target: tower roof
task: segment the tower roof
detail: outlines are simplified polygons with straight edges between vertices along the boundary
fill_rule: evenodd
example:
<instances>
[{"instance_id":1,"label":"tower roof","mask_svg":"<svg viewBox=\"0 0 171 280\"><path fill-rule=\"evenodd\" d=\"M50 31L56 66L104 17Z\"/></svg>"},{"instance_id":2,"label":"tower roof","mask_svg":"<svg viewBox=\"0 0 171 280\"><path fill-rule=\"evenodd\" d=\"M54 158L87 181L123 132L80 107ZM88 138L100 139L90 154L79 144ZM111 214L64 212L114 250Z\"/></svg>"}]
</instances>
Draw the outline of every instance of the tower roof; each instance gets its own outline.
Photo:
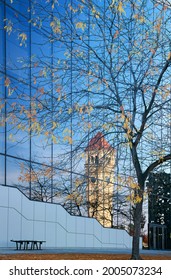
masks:
<instances>
[{"instance_id":1,"label":"tower roof","mask_svg":"<svg viewBox=\"0 0 171 280\"><path fill-rule=\"evenodd\" d=\"M111 145L106 141L102 133L100 132L98 132L89 142L88 146L87 146L85 151L92 150L90 151L94 150L98 150L107 149L107 150L112 149Z\"/></svg>"}]
</instances>

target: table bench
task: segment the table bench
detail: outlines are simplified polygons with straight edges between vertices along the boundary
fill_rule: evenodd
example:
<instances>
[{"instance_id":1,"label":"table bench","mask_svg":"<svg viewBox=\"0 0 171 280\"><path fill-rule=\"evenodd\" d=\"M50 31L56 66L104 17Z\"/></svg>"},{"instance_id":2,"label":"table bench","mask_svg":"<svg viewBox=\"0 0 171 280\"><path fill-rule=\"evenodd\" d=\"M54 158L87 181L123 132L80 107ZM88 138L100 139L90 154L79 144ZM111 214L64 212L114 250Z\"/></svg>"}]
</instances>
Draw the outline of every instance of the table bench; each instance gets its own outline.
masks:
<instances>
[{"instance_id":1,"label":"table bench","mask_svg":"<svg viewBox=\"0 0 171 280\"><path fill-rule=\"evenodd\" d=\"M47 241L39 240L10 240L11 242L15 242L16 244L16 250L23 250L21 249L26 250L35 250L33 249L41 250L41 245L45 242Z\"/></svg>"}]
</instances>

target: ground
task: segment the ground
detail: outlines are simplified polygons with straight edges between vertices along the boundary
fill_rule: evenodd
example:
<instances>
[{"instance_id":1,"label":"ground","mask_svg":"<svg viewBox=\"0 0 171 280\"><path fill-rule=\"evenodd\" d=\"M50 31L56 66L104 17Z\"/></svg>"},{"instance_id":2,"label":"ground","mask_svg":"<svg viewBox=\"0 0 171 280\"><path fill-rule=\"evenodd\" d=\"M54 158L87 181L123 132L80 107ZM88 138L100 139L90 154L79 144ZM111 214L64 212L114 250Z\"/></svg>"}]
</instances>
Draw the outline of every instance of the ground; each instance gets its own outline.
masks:
<instances>
[{"instance_id":1,"label":"ground","mask_svg":"<svg viewBox=\"0 0 171 280\"><path fill-rule=\"evenodd\" d=\"M30 254L25 253L23 254L19 254L15 253L17 254L12 254L0 255L0 260L129 260L131 255L127 254L80 254L74 253L54 254ZM142 259L147 260L171 260L171 254L170 256L166 255L146 255L142 254Z\"/></svg>"}]
</instances>

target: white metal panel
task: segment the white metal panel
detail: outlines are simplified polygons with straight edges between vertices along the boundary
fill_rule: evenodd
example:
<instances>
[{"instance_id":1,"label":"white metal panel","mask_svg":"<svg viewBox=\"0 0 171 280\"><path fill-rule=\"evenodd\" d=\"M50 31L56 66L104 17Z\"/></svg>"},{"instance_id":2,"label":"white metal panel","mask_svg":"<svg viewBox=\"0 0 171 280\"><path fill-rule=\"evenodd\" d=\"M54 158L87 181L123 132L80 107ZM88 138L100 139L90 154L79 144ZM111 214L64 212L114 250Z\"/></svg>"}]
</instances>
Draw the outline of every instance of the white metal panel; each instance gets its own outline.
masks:
<instances>
[{"instance_id":1,"label":"white metal panel","mask_svg":"<svg viewBox=\"0 0 171 280\"><path fill-rule=\"evenodd\" d=\"M93 247L96 248L101 248L102 246L102 244L101 239L100 239L96 236L94 236L93 241Z\"/></svg>"},{"instance_id":2,"label":"white metal panel","mask_svg":"<svg viewBox=\"0 0 171 280\"><path fill-rule=\"evenodd\" d=\"M94 245L94 239L92 238L94 238L92 234L85 234L85 247L88 248L95 246Z\"/></svg>"},{"instance_id":3,"label":"white metal panel","mask_svg":"<svg viewBox=\"0 0 171 280\"><path fill-rule=\"evenodd\" d=\"M76 234L76 247L81 247L79 248L84 247L85 247L85 239L84 234Z\"/></svg>"},{"instance_id":4,"label":"white metal panel","mask_svg":"<svg viewBox=\"0 0 171 280\"><path fill-rule=\"evenodd\" d=\"M35 202L33 203L34 211L34 220L41 221L45 221L46 209L46 204L44 203L39 202Z\"/></svg>"},{"instance_id":5,"label":"white metal panel","mask_svg":"<svg viewBox=\"0 0 171 280\"><path fill-rule=\"evenodd\" d=\"M66 241L66 246L69 247L74 247L72 248L76 247L76 236L75 232L70 233L72 232L67 232Z\"/></svg>"},{"instance_id":6,"label":"white metal panel","mask_svg":"<svg viewBox=\"0 0 171 280\"><path fill-rule=\"evenodd\" d=\"M0 231L0 247L7 247L8 241L9 243L8 232L8 208L5 208L0 206L0 226L1 224ZM2 192L1 193L2 195Z\"/></svg>"},{"instance_id":7,"label":"white metal panel","mask_svg":"<svg viewBox=\"0 0 171 280\"><path fill-rule=\"evenodd\" d=\"M59 247L64 247L64 249L67 245L67 235L66 230L65 230L59 225L57 225L56 230L56 246Z\"/></svg>"},{"instance_id":8,"label":"white metal panel","mask_svg":"<svg viewBox=\"0 0 171 280\"><path fill-rule=\"evenodd\" d=\"M108 228L106 231L106 228L102 228L101 232L102 234L101 235L101 239L102 243L110 243L110 231Z\"/></svg>"},{"instance_id":9,"label":"white metal panel","mask_svg":"<svg viewBox=\"0 0 171 280\"><path fill-rule=\"evenodd\" d=\"M125 248L123 238L123 230L119 230L119 228L116 232L116 237L117 235L116 242L117 240L116 247L117 248Z\"/></svg>"},{"instance_id":10,"label":"white metal panel","mask_svg":"<svg viewBox=\"0 0 171 280\"><path fill-rule=\"evenodd\" d=\"M96 239L100 239L101 242L102 238L102 227L99 222L95 219L92 221L94 221L93 234L98 238Z\"/></svg>"},{"instance_id":11,"label":"white metal panel","mask_svg":"<svg viewBox=\"0 0 171 280\"><path fill-rule=\"evenodd\" d=\"M70 233L75 233L76 229L76 227L77 217L73 216L71 216L67 218L67 231Z\"/></svg>"},{"instance_id":12,"label":"white metal panel","mask_svg":"<svg viewBox=\"0 0 171 280\"><path fill-rule=\"evenodd\" d=\"M46 239L44 239L46 242L46 246L49 247L54 247L55 245L55 241L56 243L55 238L56 238L55 229L55 223L50 222L46 222L46 233L44 238Z\"/></svg>"},{"instance_id":13,"label":"white metal panel","mask_svg":"<svg viewBox=\"0 0 171 280\"><path fill-rule=\"evenodd\" d=\"M112 238L114 234L115 243L117 246L118 239L118 232L120 232L116 229L114 229L114 231L112 235ZM116 249L118 247L116 246L115 246Z\"/></svg>"},{"instance_id":14,"label":"white metal panel","mask_svg":"<svg viewBox=\"0 0 171 280\"><path fill-rule=\"evenodd\" d=\"M8 204L8 200L9 192L9 188L8 187L0 186L0 206L6 206L7 208Z\"/></svg>"},{"instance_id":15,"label":"white metal panel","mask_svg":"<svg viewBox=\"0 0 171 280\"><path fill-rule=\"evenodd\" d=\"M33 238L36 240L46 240L46 222L44 221L35 221L37 220L34 221L33 230L34 231Z\"/></svg>"},{"instance_id":16,"label":"white metal panel","mask_svg":"<svg viewBox=\"0 0 171 280\"><path fill-rule=\"evenodd\" d=\"M24 218L28 220L33 221L34 213L34 204L36 204L32 201L31 201L28 199L23 195L21 198L21 213Z\"/></svg>"},{"instance_id":17,"label":"white metal panel","mask_svg":"<svg viewBox=\"0 0 171 280\"><path fill-rule=\"evenodd\" d=\"M116 247L117 237L117 233L116 235L117 230L115 229L110 229L109 232L109 240L113 247Z\"/></svg>"},{"instance_id":18,"label":"white metal panel","mask_svg":"<svg viewBox=\"0 0 171 280\"><path fill-rule=\"evenodd\" d=\"M76 217L76 226L75 231L78 233L85 233L85 218L81 217Z\"/></svg>"},{"instance_id":19,"label":"white metal panel","mask_svg":"<svg viewBox=\"0 0 171 280\"><path fill-rule=\"evenodd\" d=\"M9 202L10 208L13 208L20 213L21 213L21 197L23 196L21 192L18 189L14 188L9 188Z\"/></svg>"},{"instance_id":20,"label":"white metal panel","mask_svg":"<svg viewBox=\"0 0 171 280\"><path fill-rule=\"evenodd\" d=\"M56 221L56 205L47 203L45 205L46 219L46 221L55 223Z\"/></svg>"},{"instance_id":21,"label":"white metal panel","mask_svg":"<svg viewBox=\"0 0 171 280\"><path fill-rule=\"evenodd\" d=\"M33 239L34 234L33 229L33 222L32 220L30 221L22 217L21 224L22 229L21 234L21 239L33 240L34 238Z\"/></svg>"},{"instance_id":22,"label":"white metal panel","mask_svg":"<svg viewBox=\"0 0 171 280\"><path fill-rule=\"evenodd\" d=\"M93 234L94 224L94 219L92 218L84 218L85 220L85 234L89 234L87 233Z\"/></svg>"},{"instance_id":23,"label":"white metal panel","mask_svg":"<svg viewBox=\"0 0 171 280\"><path fill-rule=\"evenodd\" d=\"M58 224L65 228L66 230L67 228L67 218L71 217L65 210L62 206L58 205L57 206L57 220Z\"/></svg>"},{"instance_id":24,"label":"white metal panel","mask_svg":"<svg viewBox=\"0 0 171 280\"><path fill-rule=\"evenodd\" d=\"M124 231L123 236L123 242L126 246L127 248L131 248L132 244L132 237L130 236L129 235L126 231Z\"/></svg>"},{"instance_id":25,"label":"white metal panel","mask_svg":"<svg viewBox=\"0 0 171 280\"><path fill-rule=\"evenodd\" d=\"M21 239L21 214L13 208L9 208L8 225L8 238L9 240L14 239Z\"/></svg>"}]
</instances>

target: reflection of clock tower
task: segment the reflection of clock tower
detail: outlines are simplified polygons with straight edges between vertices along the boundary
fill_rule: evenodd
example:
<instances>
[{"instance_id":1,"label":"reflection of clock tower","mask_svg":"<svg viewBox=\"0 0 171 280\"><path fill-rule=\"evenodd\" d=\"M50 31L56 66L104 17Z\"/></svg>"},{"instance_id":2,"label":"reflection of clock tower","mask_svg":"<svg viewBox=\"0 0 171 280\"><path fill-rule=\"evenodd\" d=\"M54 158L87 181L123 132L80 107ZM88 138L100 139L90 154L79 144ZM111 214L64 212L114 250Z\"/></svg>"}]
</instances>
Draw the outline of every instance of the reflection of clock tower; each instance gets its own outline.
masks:
<instances>
[{"instance_id":1,"label":"reflection of clock tower","mask_svg":"<svg viewBox=\"0 0 171 280\"><path fill-rule=\"evenodd\" d=\"M114 174L115 158L114 160L115 150L111 146L105 139L102 133L98 132L96 136L91 139L86 149L86 161L85 166L86 176L88 177L87 188L87 197L89 208L88 213L89 217L93 217L97 219L103 226L107 227L111 227L113 223L112 221L113 217L112 212L113 202L112 204L114 180L113 179Z\"/></svg>"}]
</instances>

